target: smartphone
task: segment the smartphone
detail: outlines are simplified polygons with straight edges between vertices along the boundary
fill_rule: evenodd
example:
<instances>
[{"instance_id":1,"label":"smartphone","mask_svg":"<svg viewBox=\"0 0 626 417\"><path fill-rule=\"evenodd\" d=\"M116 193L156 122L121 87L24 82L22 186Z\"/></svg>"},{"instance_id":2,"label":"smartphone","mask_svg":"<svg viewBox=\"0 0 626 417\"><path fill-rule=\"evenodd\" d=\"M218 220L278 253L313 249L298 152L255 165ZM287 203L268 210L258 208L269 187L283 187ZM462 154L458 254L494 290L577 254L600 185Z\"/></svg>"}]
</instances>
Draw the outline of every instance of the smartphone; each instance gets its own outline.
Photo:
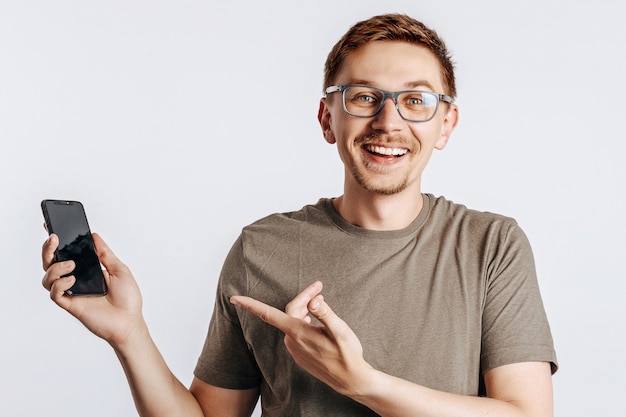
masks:
<instances>
[{"instance_id":1,"label":"smartphone","mask_svg":"<svg viewBox=\"0 0 626 417\"><path fill-rule=\"evenodd\" d=\"M108 292L102 269L95 247L87 220L83 205L77 201L55 200L42 200L41 206L48 233L57 235L59 239L59 245L55 253L55 261L71 260L75 261L75 268L69 275L75 275L76 283L66 291L66 295L104 295Z\"/></svg>"}]
</instances>

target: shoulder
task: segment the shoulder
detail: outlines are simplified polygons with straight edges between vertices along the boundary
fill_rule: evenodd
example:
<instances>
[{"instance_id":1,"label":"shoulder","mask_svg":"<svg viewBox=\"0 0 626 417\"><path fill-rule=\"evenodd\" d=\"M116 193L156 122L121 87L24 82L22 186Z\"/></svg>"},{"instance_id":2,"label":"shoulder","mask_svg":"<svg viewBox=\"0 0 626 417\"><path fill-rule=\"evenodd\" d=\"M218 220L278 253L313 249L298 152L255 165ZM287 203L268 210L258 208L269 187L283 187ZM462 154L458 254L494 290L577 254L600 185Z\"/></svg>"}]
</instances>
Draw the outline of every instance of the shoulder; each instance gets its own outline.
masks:
<instances>
[{"instance_id":1,"label":"shoulder","mask_svg":"<svg viewBox=\"0 0 626 417\"><path fill-rule=\"evenodd\" d=\"M284 227L297 226L303 223L308 223L317 220L327 218L327 206L331 200L326 198L321 198L317 203L305 205L299 210L275 213L273 213L257 220L244 228L244 231L255 231L259 229L272 228L278 226Z\"/></svg>"},{"instance_id":2,"label":"shoulder","mask_svg":"<svg viewBox=\"0 0 626 417\"><path fill-rule=\"evenodd\" d=\"M462 204L457 203L442 196L436 197L430 193L426 195L429 202L429 210L428 217L431 222L458 226L475 230L498 228L510 229L511 228L519 228L519 226L514 218L500 214L487 211L481 211L469 208Z\"/></svg>"},{"instance_id":3,"label":"shoulder","mask_svg":"<svg viewBox=\"0 0 626 417\"><path fill-rule=\"evenodd\" d=\"M291 236L297 236L301 231L303 227L329 227L332 223L328 214L328 208L331 200L326 198L322 198L317 203L305 205L301 209L293 211L274 213L260 219L244 227L242 231L242 239L249 242L262 238L266 245L268 240L277 239L283 240L287 239Z\"/></svg>"},{"instance_id":4,"label":"shoulder","mask_svg":"<svg viewBox=\"0 0 626 417\"><path fill-rule=\"evenodd\" d=\"M468 245L473 246L477 245L494 250L503 249L504 246L529 246L528 240L523 230L514 218L496 213L471 209L462 204L456 203L443 197L436 197L432 195L427 195L430 203L428 217L424 228L435 238L441 238L445 236L454 239L456 246Z\"/></svg>"}]
</instances>

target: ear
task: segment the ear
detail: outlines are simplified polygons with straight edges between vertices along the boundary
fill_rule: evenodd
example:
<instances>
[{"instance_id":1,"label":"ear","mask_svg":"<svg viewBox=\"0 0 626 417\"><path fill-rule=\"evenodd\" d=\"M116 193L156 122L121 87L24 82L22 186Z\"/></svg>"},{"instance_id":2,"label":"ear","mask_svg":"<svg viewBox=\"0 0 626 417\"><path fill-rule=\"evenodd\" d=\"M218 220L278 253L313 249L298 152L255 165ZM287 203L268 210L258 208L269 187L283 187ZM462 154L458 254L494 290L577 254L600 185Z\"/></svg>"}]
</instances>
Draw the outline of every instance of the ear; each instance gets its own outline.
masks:
<instances>
[{"instance_id":1,"label":"ear","mask_svg":"<svg viewBox=\"0 0 626 417\"><path fill-rule=\"evenodd\" d=\"M334 134L332 130L332 125L331 116L326 102L326 98L322 98L320 101L318 113L318 120L320 124L325 140L330 144L334 144L336 141Z\"/></svg>"},{"instance_id":2,"label":"ear","mask_svg":"<svg viewBox=\"0 0 626 417\"><path fill-rule=\"evenodd\" d=\"M442 123L442 128L441 135L435 144L435 149L441 150L445 148L452 133L456 127L458 122L458 107L454 104L450 104Z\"/></svg>"}]
</instances>

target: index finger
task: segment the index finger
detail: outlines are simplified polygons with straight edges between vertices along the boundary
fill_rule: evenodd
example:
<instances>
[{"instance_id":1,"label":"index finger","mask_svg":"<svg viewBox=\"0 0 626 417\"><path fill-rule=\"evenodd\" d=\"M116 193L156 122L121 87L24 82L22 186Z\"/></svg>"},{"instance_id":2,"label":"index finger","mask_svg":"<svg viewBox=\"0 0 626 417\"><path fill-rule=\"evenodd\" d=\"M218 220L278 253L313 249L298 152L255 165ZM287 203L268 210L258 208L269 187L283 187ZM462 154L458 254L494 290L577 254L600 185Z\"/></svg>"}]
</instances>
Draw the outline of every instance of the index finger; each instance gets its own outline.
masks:
<instances>
[{"instance_id":1,"label":"index finger","mask_svg":"<svg viewBox=\"0 0 626 417\"><path fill-rule=\"evenodd\" d=\"M45 272L55 261L55 251L59 245L58 238L56 234L50 234L42 246L42 251L41 255L42 259L42 266Z\"/></svg>"},{"instance_id":2,"label":"index finger","mask_svg":"<svg viewBox=\"0 0 626 417\"><path fill-rule=\"evenodd\" d=\"M259 317L263 321L277 328L287 334L294 324L294 320L301 321L290 316L283 311L247 296L232 296L230 300L232 304L239 306Z\"/></svg>"}]
</instances>

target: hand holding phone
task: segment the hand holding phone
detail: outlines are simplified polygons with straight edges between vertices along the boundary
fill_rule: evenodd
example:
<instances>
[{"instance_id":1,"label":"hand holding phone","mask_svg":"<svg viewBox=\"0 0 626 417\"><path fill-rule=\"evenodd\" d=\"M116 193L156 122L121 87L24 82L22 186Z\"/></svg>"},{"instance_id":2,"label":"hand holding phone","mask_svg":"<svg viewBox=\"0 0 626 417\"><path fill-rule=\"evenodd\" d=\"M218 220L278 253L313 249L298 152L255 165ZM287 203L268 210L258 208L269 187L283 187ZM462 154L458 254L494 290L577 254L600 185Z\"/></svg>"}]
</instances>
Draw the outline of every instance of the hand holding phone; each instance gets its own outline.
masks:
<instances>
[{"instance_id":1,"label":"hand holding phone","mask_svg":"<svg viewBox=\"0 0 626 417\"><path fill-rule=\"evenodd\" d=\"M72 269L73 265L62 262L56 262L56 253L59 246L59 240L55 233L53 238L46 240L42 246L42 265L45 272L42 281L43 287L49 291L52 301L75 317L93 333L108 342L113 346L117 346L128 341L128 337L142 333L140 329L146 327L142 313L142 299L140 290L130 270L114 253L99 235L93 233L93 239L100 260L105 269L103 273L107 280L107 294L101 297L67 296L65 291L73 287L76 283L60 277L73 275Z\"/></svg>"},{"instance_id":2,"label":"hand holding phone","mask_svg":"<svg viewBox=\"0 0 626 417\"><path fill-rule=\"evenodd\" d=\"M57 234L59 241L59 245L55 253L55 261L71 260L75 262L75 270L70 274L75 276L76 280L75 284L64 293L68 295L104 295L108 292L100 262L95 247L87 220L83 205L77 201L55 200L43 200L41 206L47 229L49 234Z\"/></svg>"}]
</instances>

